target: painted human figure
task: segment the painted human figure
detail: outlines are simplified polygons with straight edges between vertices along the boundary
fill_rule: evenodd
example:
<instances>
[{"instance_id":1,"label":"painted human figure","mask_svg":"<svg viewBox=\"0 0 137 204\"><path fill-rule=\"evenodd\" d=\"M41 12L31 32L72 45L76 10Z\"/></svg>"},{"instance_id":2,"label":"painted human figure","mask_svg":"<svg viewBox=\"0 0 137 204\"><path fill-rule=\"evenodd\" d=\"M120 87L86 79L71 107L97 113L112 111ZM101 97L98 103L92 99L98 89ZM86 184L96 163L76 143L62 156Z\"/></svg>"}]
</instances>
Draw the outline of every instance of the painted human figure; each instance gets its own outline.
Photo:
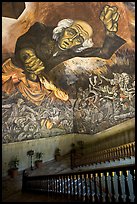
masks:
<instances>
[{"instance_id":1,"label":"painted human figure","mask_svg":"<svg viewBox=\"0 0 137 204\"><path fill-rule=\"evenodd\" d=\"M15 52L15 56L12 61L16 65L23 68L27 78L33 81L37 81L43 77L45 75L47 78L47 73L53 68L62 62L71 58L78 57L97 57L105 59L109 59L115 51L125 43L125 40L116 35L118 28L118 24L119 14L116 7L111 7L107 5L104 8L100 16L100 19L103 23L106 29L106 35L103 46L99 48L93 47L93 43L92 39L93 33L93 29L87 22L79 20L64 19L59 22L57 27L48 27L41 23L37 22L33 25L31 27L28 32L23 35L17 40Z\"/></svg>"},{"instance_id":2,"label":"painted human figure","mask_svg":"<svg viewBox=\"0 0 137 204\"><path fill-rule=\"evenodd\" d=\"M96 57L104 59L109 59L125 42L125 40L115 34L118 30L118 24L119 14L116 7L111 7L106 5L101 13L100 18L104 25L106 30L106 36L102 47L97 48L93 46L93 29L87 22L79 20L66 19L62 20L58 23L57 27L48 27L41 23L37 22L33 25L30 28L25 34L19 37L16 43L15 49L15 53L13 58L8 60L3 66L2 83L3 84L2 89L5 92L9 94L13 91L17 89L22 93L22 95L32 102L38 105L52 92L56 98L64 101L68 101L69 97L68 93L56 86L50 77L49 72L55 67L61 63L69 59L76 57Z\"/></svg>"}]
</instances>

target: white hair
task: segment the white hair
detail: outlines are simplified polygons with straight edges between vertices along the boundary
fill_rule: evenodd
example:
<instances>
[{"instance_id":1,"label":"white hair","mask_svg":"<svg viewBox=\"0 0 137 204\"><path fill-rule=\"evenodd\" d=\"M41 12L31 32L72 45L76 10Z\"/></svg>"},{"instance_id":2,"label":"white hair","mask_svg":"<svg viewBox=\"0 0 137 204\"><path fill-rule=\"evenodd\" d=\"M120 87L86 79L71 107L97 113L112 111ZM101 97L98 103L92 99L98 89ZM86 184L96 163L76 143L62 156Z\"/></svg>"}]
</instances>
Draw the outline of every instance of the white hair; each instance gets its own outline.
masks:
<instances>
[{"instance_id":1,"label":"white hair","mask_svg":"<svg viewBox=\"0 0 137 204\"><path fill-rule=\"evenodd\" d=\"M53 39L57 41L58 41L59 38L61 34L65 27L66 28L67 28L71 26L74 22L74 20L70 19L64 19L60 21L59 21L57 26L58 27L54 28L53 33ZM88 38L90 39L86 39L81 46L82 47L77 48L75 51L75 52L79 52L83 51L83 50L94 46L92 45L94 44L92 40L92 38Z\"/></svg>"},{"instance_id":2,"label":"white hair","mask_svg":"<svg viewBox=\"0 0 137 204\"><path fill-rule=\"evenodd\" d=\"M73 24L74 20L70 19L64 19L60 21L59 21L57 26L58 27L54 28L53 33L53 39L57 41L59 39L60 35L62 32L64 28L68 28L69 27Z\"/></svg>"}]
</instances>

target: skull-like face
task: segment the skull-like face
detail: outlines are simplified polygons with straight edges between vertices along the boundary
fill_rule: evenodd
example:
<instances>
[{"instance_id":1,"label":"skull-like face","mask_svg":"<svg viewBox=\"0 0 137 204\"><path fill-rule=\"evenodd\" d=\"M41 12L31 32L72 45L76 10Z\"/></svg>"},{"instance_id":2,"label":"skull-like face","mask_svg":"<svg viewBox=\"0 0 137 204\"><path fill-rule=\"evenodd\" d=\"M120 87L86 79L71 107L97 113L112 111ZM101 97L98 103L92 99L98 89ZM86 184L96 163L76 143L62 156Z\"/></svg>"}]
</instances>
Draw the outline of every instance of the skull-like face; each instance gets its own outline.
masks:
<instances>
[{"instance_id":1,"label":"skull-like face","mask_svg":"<svg viewBox=\"0 0 137 204\"><path fill-rule=\"evenodd\" d=\"M90 25L83 21L80 21L78 20L74 22L70 27L66 28L62 34L62 35L59 40L58 43L59 47L63 50L71 48L78 45L82 45L85 40L90 38L92 36L93 32L93 31Z\"/></svg>"}]
</instances>

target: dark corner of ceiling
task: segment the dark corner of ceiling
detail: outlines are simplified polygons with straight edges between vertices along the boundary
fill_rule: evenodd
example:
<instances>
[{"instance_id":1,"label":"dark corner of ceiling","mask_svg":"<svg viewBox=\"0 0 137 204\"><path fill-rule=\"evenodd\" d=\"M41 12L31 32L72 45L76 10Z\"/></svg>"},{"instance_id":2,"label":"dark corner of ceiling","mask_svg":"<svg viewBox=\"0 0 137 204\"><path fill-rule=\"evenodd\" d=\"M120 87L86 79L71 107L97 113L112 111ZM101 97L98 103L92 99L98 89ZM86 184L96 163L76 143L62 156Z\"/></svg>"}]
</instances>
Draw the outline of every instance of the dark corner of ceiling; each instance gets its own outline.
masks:
<instances>
[{"instance_id":1,"label":"dark corner of ceiling","mask_svg":"<svg viewBox=\"0 0 137 204\"><path fill-rule=\"evenodd\" d=\"M12 18L16 19L21 15L25 8L25 2L2 2L2 17L5 17Z\"/></svg>"}]
</instances>

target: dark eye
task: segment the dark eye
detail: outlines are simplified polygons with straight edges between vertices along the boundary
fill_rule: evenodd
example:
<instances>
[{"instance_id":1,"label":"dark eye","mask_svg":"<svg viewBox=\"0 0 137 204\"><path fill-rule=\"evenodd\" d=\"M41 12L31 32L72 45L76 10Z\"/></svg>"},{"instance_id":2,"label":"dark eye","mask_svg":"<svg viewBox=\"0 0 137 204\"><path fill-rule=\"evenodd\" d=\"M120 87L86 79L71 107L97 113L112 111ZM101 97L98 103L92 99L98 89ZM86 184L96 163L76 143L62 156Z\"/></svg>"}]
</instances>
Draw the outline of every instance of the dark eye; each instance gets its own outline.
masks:
<instances>
[{"instance_id":1,"label":"dark eye","mask_svg":"<svg viewBox=\"0 0 137 204\"><path fill-rule=\"evenodd\" d=\"M75 40L80 43L83 43L84 41L84 39L80 36L78 36Z\"/></svg>"}]
</instances>

